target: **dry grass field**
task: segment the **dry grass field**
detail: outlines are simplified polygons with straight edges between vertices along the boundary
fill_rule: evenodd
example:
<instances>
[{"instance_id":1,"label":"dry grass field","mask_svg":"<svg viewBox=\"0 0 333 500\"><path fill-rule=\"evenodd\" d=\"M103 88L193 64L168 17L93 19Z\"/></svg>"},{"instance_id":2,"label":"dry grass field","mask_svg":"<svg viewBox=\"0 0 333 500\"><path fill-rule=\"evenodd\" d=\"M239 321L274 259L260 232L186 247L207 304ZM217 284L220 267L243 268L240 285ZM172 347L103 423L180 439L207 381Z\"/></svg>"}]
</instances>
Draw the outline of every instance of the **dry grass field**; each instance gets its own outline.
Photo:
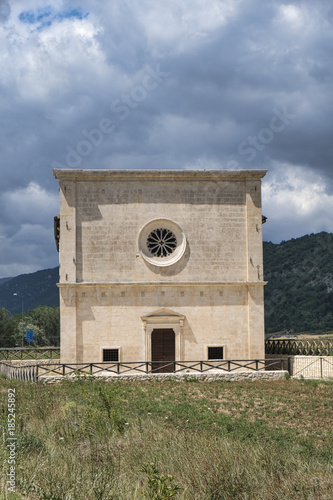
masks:
<instances>
[{"instance_id":1,"label":"dry grass field","mask_svg":"<svg viewBox=\"0 0 333 500\"><path fill-rule=\"evenodd\" d=\"M161 499L170 498L195 500L240 499L284 500L289 499L331 499L333 488L333 382L284 379L275 381L217 382L206 383L196 381L106 382L83 379L51 386L12 381L1 378L1 422L4 433L4 443L8 443L8 388L15 389L16 420L15 493L8 493L6 484L8 468L8 447L1 448L1 490L3 499L82 500L107 499Z\"/></svg>"}]
</instances>

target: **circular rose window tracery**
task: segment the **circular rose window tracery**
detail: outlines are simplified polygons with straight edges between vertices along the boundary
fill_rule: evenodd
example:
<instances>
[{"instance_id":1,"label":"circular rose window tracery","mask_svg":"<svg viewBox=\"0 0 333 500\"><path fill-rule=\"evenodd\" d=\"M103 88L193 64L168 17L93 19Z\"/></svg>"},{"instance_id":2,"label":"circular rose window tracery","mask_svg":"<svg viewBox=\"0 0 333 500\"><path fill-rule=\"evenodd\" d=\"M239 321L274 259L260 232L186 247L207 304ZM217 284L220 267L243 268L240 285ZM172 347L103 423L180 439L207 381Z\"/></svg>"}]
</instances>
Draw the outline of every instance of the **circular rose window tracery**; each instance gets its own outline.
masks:
<instances>
[{"instance_id":1,"label":"circular rose window tracery","mask_svg":"<svg viewBox=\"0 0 333 500\"><path fill-rule=\"evenodd\" d=\"M158 267L164 267L173 265L181 259L185 252L186 246L186 237L181 227L175 222L169 219L153 219L144 226L139 233L138 244L141 255L146 262Z\"/></svg>"},{"instance_id":2,"label":"circular rose window tracery","mask_svg":"<svg viewBox=\"0 0 333 500\"><path fill-rule=\"evenodd\" d=\"M173 232L165 228L157 228L152 231L149 235L147 239L147 246L152 254L158 257L166 257L174 252L177 246L177 240Z\"/></svg>"}]
</instances>

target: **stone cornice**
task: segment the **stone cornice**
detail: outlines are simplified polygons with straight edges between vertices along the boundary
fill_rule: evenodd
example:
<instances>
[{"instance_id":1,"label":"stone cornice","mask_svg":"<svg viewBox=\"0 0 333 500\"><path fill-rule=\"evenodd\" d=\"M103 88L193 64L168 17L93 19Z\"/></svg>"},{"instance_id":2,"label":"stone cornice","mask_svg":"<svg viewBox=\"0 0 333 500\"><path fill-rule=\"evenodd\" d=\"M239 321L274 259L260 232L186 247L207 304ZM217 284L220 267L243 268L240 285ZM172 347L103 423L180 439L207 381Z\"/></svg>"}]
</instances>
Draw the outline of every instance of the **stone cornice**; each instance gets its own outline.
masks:
<instances>
[{"instance_id":1,"label":"stone cornice","mask_svg":"<svg viewBox=\"0 0 333 500\"><path fill-rule=\"evenodd\" d=\"M261 179L266 175L267 170L94 170L54 169L53 171L55 178L60 180L77 181L83 182L84 181L138 181L164 181L182 180L213 181L226 180L238 181Z\"/></svg>"},{"instance_id":2,"label":"stone cornice","mask_svg":"<svg viewBox=\"0 0 333 500\"><path fill-rule=\"evenodd\" d=\"M71 287L75 288L92 287L135 287L154 286L158 287L163 286L183 287L188 286L254 286L262 286L267 284L269 282L263 281L239 281L229 282L225 281L221 282L212 282L204 281L206 282L199 281L201 282L111 282L105 283L101 282L97 283L84 282L76 283L56 283L59 288Z\"/></svg>"}]
</instances>

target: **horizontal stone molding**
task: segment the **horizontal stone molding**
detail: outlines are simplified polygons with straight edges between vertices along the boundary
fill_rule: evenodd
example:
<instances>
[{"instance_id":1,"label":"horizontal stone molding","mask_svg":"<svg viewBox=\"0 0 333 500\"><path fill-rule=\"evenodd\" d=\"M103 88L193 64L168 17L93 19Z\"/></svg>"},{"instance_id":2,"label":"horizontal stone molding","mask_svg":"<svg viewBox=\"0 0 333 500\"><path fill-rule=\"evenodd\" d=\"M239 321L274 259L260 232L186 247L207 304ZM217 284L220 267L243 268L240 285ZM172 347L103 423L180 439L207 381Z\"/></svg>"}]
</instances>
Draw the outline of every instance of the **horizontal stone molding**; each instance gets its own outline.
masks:
<instances>
[{"instance_id":1,"label":"horizontal stone molding","mask_svg":"<svg viewBox=\"0 0 333 500\"><path fill-rule=\"evenodd\" d=\"M177 282L167 282L163 281L153 282L144 281L140 282L75 282L57 283L58 288L67 287L99 287L122 286L130 286L131 288L135 287L144 286L153 286L157 287L166 286L176 287L195 286L207 287L208 286L263 286L269 283L264 281L252 282L248 281L246 282L242 281L228 282L206 282L201 281L195 282L191 281Z\"/></svg>"},{"instance_id":2,"label":"horizontal stone molding","mask_svg":"<svg viewBox=\"0 0 333 500\"><path fill-rule=\"evenodd\" d=\"M242 181L249 179L261 179L266 175L267 170L175 170L92 170L54 169L53 172L56 179L63 180L69 180L74 181L79 180L80 182L93 180L95 182L109 180L115 180L119 181L124 180L127 182L134 182L138 180L146 180L160 182L164 180L183 180L200 181L204 180L211 181L223 180Z\"/></svg>"}]
</instances>

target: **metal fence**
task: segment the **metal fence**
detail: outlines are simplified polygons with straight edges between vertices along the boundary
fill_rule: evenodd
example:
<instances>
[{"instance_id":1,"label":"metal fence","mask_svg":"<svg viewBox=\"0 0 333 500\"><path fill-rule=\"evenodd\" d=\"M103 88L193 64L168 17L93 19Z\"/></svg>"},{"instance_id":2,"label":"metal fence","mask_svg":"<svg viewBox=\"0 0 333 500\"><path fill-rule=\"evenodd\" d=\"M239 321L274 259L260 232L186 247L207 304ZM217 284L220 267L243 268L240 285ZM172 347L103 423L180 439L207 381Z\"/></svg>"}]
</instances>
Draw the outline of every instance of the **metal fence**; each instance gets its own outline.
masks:
<instances>
[{"instance_id":1,"label":"metal fence","mask_svg":"<svg viewBox=\"0 0 333 500\"><path fill-rule=\"evenodd\" d=\"M142 362L118 362L84 363L62 364L62 363L19 366L15 366L5 362L0 362L0 371L9 377L27 381L37 382L42 377L63 377L71 375L85 376L108 375L116 376L125 375L171 373L203 373L215 371L220 372L251 371L256 372L268 370L283 370L283 359L279 360L275 358L274 360L257 359L251 360L198 361Z\"/></svg>"},{"instance_id":2,"label":"metal fence","mask_svg":"<svg viewBox=\"0 0 333 500\"><path fill-rule=\"evenodd\" d=\"M49 347L47 348L0 348L0 360L29 360L52 359L60 359L60 347Z\"/></svg>"},{"instance_id":3,"label":"metal fence","mask_svg":"<svg viewBox=\"0 0 333 500\"><path fill-rule=\"evenodd\" d=\"M328 339L286 339L266 340L265 345L265 350L266 354L287 355L319 356L333 356L333 339L326 338Z\"/></svg>"}]
</instances>

